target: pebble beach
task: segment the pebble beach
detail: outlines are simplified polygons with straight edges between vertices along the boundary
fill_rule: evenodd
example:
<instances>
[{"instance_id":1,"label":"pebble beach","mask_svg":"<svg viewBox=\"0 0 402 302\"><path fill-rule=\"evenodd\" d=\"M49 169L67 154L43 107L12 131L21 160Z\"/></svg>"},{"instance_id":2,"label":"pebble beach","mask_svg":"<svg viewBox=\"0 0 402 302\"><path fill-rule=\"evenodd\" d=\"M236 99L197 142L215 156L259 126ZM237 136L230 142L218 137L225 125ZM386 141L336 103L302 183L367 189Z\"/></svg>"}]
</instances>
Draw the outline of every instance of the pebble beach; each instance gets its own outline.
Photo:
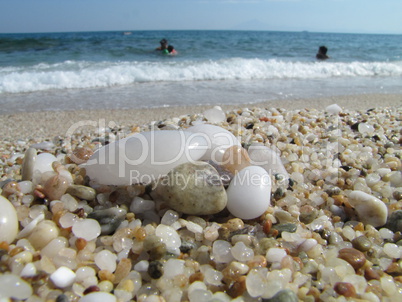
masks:
<instances>
[{"instance_id":1,"label":"pebble beach","mask_svg":"<svg viewBox=\"0 0 402 302\"><path fill-rule=\"evenodd\" d=\"M31 112L1 115L0 236L0 301L54 301L58 302L125 301L191 301L398 301L402 299L402 95L385 95L376 94L301 100L285 100L214 108L220 114L211 114L212 106L177 107L131 110L104 110ZM229 175L228 183L222 183L222 194L230 196L230 183L244 167L253 166L251 146L262 146L277 154L283 171L269 164L259 167L265 169L270 178L268 204L256 218L239 218L229 207L212 214L183 213L185 209L175 208L163 195L169 191L156 192L152 186L139 183L127 185L115 185L94 182L83 166L98 149L144 131L185 130L204 124L213 125L231 133L237 138L244 155L232 165L213 168L220 177ZM200 190L195 200L202 200L212 194ZM252 205L255 194L242 198Z\"/></svg>"}]
</instances>

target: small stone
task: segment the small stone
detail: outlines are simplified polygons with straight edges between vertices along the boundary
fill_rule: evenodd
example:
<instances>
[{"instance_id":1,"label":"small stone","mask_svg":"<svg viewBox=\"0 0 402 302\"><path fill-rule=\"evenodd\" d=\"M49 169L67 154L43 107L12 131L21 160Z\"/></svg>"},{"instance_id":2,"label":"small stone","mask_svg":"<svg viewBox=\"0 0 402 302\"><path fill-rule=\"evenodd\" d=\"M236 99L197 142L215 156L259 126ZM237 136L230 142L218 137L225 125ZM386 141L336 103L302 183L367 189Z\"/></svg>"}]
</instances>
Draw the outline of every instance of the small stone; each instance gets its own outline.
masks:
<instances>
[{"instance_id":1,"label":"small stone","mask_svg":"<svg viewBox=\"0 0 402 302\"><path fill-rule=\"evenodd\" d=\"M91 218L97 220L101 226L101 233L102 235L106 235L113 234L118 227L119 227L121 223L125 218L127 212L126 210L122 208L112 207L112 208L100 210L95 210L86 217Z\"/></svg>"},{"instance_id":2,"label":"small stone","mask_svg":"<svg viewBox=\"0 0 402 302\"><path fill-rule=\"evenodd\" d=\"M63 266L61 266L54 272L50 275L50 278L56 287L63 288L64 288L68 287L72 285L75 279L76 275L70 268Z\"/></svg>"},{"instance_id":3,"label":"small stone","mask_svg":"<svg viewBox=\"0 0 402 302\"><path fill-rule=\"evenodd\" d=\"M70 185L65 192L73 196L89 201L94 200L96 196L96 192L93 188L81 185Z\"/></svg>"},{"instance_id":4,"label":"small stone","mask_svg":"<svg viewBox=\"0 0 402 302\"><path fill-rule=\"evenodd\" d=\"M162 263L159 261L156 260L149 263L148 272L148 273L152 279L158 279L163 275L163 271L164 272Z\"/></svg>"},{"instance_id":5,"label":"small stone","mask_svg":"<svg viewBox=\"0 0 402 302\"><path fill-rule=\"evenodd\" d=\"M19 300L23 300L27 299L31 296L33 291L31 285L16 275L8 273L0 275L0 299L6 301L11 301L6 298L11 298Z\"/></svg>"},{"instance_id":6,"label":"small stone","mask_svg":"<svg viewBox=\"0 0 402 302\"><path fill-rule=\"evenodd\" d=\"M88 219L82 219L75 221L72 227L72 231L75 236L79 238L83 238L87 241L90 241L96 238L100 235L101 231L101 227L98 221L94 219L86 218Z\"/></svg>"},{"instance_id":7,"label":"small stone","mask_svg":"<svg viewBox=\"0 0 402 302\"><path fill-rule=\"evenodd\" d=\"M356 291L354 287L351 283L343 282L336 282L334 286L334 290L340 295L344 296L345 297L356 297Z\"/></svg>"},{"instance_id":8,"label":"small stone","mask_svg":"<svg viewBox=\"0 0 402 302\"><path fill-rule=\"evenodd\" d=\"M366 260L366 259L365 255L361 252L353 248L346 248L339 250L339 252L338 257L348 262L356 270L360 268L365 264Z\"/></svg>"},{"instance_id":9,"label":"small stone","mask_svg":"<svg viewBox=\"0 0 402 302\"><path fill-rule=\"evenodd\" d=\"M5 241L8 243L12 243L17 236L19 229L19 223L17 215L17 212L15 208L8 199L0 195L0 210L1 208L0 215L0 242Z\"/></svg>"},{"instance_id":10,"label":"small stone","mask_svg":"<svg viewBox=\"0 0 402 302\"><path fill-rule=\"evenodd\" d=\"M382 226L386 223L388 214L388 210L385 204L379 199L373 196L362 191L354 190L349 195L349 203L354 207L361 222L372 225L374 227L378 227Z\"/></svg>"},{"instance_id":11,"label":"small stone","mask_svg":"<svg viewBox=\"0 0 402 302\"><path fill-rule=\"evenodd\" d=\"M220 123L225 121L226 120L226 116L224 112L220 106L216 106L203 112L204 117L210 122L213 123Z\"/></svg>"},{"instance_id":12,"label":"small stone","mask_svg":"<svg viewBox=\"0 0 402 302\"><path fill-rule=\"evenodd\" d=\"M29 241L36 250L40 250L46 246L49 242L58 237L59 233L59 229L55 223L53 221L49 220L43 220L36 225L32 232L28 237Z\"/></svg>"},{"instance_id":13,"label":"small stone","mask_svg":"<svg viewBox=\"0 0 402 302\"><path fill-rule=\"evenodd\" d=\"M117 265L116 262L117 258L116 254L115 254L108 250L103 250L95 254L94 260L96 265L102 270L106 270L112 273L116 270Z\"/></svg>"},{"instance_id":14,"label":"small stone","mask_svg":"<svg viewBox=\"0 0 402 302\"><path fill-rule=\"evenodd\" d=\"M32 180L34 169L36 159L37 155L37 151L36 149L31 147L27 149L25 153L24 158L21 169L21 172L22 180Z\"/></svg>"},{"instance_id":15,"label":"small stone","mask_svg":"<svg viewBox=\"0 0 402 302\"><path fill-rule=\"evenodd\" d=\"M218 173L211 165L203 162L196 162L192 163L186 163L179 166L170 171L164 180L161 181L157 188L157 192L161 197L170 207L179 212L192 215L208 215L217 213L224 209L227 203L227 199L226 192L223 186Z\"/></svg>"},{"instance_id":16,"label":"small stone","mask_svg":"<svg viewBox=\"0 0 402 302\"><path fill-rule=\"evenodd\" d=\"M240 146L234 145L234 146L227 148L223 155L221 165L226 169L232 173L234 174L238 172L244 168L250 166L250 159L248 154L246 150Z\"/></svg>"},{"instance_id":17,"label":"small stone","mask_svg":"<svg viewBox=\"0 0 402 302\"><path fill-rule=\"evenodd\" d=\"M75 149L69 157L71 160L72 161L77 164L82 164L88 161L93 154L93 152L91 149L84 147L79 147Z\"/></svg>"},{"instance_id":18,"label":"small stone","mask_svg":"<svg viewBox=\"0 0 402 302\"><path fill-rule=\"evenodd\" d=\"M69 185L68 180L64 177L60 175L55 175L48 179L44 185L44 189L43 191L49 200L58 200L62 197L61 196L65 194L67 189Z\"/></svg>"},{"instance_id":19,"label":"small stone","mask_svg":"<svg viewBox=\"0 0 402 302\"><path fill-rule=\"evenodd\" d=\"M258 166L249 166L237 173L231 182L227 191L227 207L230 213L235 216L242 219L254 219L262 215L268 208L270 204L271 188L271 179L267 172L262 168Z\"/></svg>"},{"instance_id":20,"label":"small stone","mask_svg":"<svg viewBox=\"0 0 402 302\"><path fill-rule=\"evenodd\" d=\"M342 112L342 108L337 104L332 104L328 106L324 110L330 114L340 114L338 113Z\"/></svg>"},{"instance_id":21,"label":"small stone","mask_svg":"<svg viewBox=\"0 0 402 302\"><path fill-rule=\"evenodd\" d=\"M352 240L353 247L358 250L362 252L366 252L367 251L371 248L372 244L371 242L366 236L362 235Z\"/></svg>"},{"instance_id":22,"label":"small stone","mask_svg":"<svg viewBox=\"0 0 402 302\"><path fill-rule=\"evenodd\" d=\"M53 162L58 160L57 159L54 155L45 152L38 155L37 155L34 166L34 172L37 170L42 173L50 171L54 171L52 165Z\"/></svg>"},{"instance_id":23,"label":"small stone","mask_svg":"<svg viewBox=\"0 0 402 302\"><path fill-rule=\"evenodd\" d=\"M103 292L93 292L84 296L79 299L79 302L100 302L98 301L107 302L116 302L117 300L115 296L109 293Z\"/></svg>"},{"instance_id":24,"label":"small stone","mask_svg":"<svg viewBox=\"0 0 402 302\"><path fill-rule=\"evenodd\" d=\"M385 227L389 229L394 232L402 232L402 210L397 210L393 212L388 219L388 220Z\"/></svg>"},{"instance_id":25,"label":"small stone","mask_svg":"<svg viewBox=\"0 0 402 302\"><path fill-rule=\"evenodd\" d=\"M284 232L294 233L297 229L297 225L292 223L280 223L282 224L277 224L272 226L272 230L273 229L277 230L280 235L283 231Z\"/></svg>"},{"instance_id":26,"label":"small stone","mask_svg":"<svg viewBox=\"0 0 402 302\"><path fill-rule=\"evenodd\" d=\"M267 299L262 299L263 302L298 302L299 300L296 294L297 293L295 293L289 289L283 289L285 290L281 290L277 293L271 298Z\"/></svg>"}]
</instances>

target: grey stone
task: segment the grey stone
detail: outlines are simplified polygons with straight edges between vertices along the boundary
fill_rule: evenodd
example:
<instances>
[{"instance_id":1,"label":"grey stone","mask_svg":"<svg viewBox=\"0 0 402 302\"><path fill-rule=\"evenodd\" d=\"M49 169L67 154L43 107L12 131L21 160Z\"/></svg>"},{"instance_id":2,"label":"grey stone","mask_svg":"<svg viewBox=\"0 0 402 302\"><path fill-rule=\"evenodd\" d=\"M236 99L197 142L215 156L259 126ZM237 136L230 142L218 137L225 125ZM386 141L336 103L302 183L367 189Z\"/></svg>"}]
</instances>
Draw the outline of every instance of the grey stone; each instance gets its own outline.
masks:
<instances>
[{"instance_id":1,"label":"grey stone","mask_svg":"<svg viewBox=\"0 0 402 302\"><path fill-rule=\"evenodd\" d=\"M94 200L96 196L96 192L93 188L81 185L72 185L68 187L66 193L79 198L82 199L90 201L90 200Z\"/></svg>"},{"instance_id":2,"label":"grey stone","mask_svg":"<svg viewBox=\"0 0 402 302\"><path fill-rule=\"evenodd\" d=\"M209 164L204 162L195 162L193 163L185 163L178 166L169 172L165 178L161 179L156 191L165 202L173 209L179 212L192 215L208 215L217 213L221 211L226 207L227 201L227 196L220 177L216 169Z\"/></svg>"},{"instance_id":3,"label":"grey stone","mask_svg":"<svg viewBox=\"0 0 402 302\"><path fill-rule=\"evenodd\" d=\"M299 301L297 295L292 291L288 289L285 289L280 291L271 298L261 300L264 302L297 302Z\"/></svg>"},{"instance_id":4,"label":"grey stone","mask_svg":"<svg viewBox=\"0 0 402 302\"><path fill-rule=\"evenodd\" d=\"M31 147L26 150L23 161L21 171L22 181L28 180L32 180L34 167L37 155L37 151L36 149Z\"/></svg>"},{"instance_id":5,"label":"grey stone","mask_svg":"<svg viewBox=\"0 0 402 302\"><path fill-rule=\"evenodd\" d=\"M101 226L101 234L104 235L108 235L114 233L114 232L119 226L124 219L126 215L127 211L124 209L123 209L115 207L101 210L97 210L89 214L88 217L97 220Z\"/></svg>"}]
</instances>

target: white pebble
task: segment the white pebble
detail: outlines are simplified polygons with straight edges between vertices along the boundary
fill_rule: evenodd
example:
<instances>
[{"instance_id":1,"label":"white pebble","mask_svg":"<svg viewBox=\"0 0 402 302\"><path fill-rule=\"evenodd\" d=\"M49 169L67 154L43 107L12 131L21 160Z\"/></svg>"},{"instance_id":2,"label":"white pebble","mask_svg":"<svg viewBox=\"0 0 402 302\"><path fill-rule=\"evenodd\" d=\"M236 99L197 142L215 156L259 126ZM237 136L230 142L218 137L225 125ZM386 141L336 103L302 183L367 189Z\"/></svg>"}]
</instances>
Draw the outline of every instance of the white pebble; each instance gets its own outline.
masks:
<instances>
[{"instance_id":1,"label":"white pebble","mask_svg":"<svg viewBox=\"0 0 402 302\"><path fill-rule=\"evenodd\" d=\"M63 288L65 288L71 286L74 282L76 275L70 268L63 266L61 266L54 272L50 275L50 278L56 287Z\"/></svg>"},{"instance_id":2,"label":"white pebble","mask_svg":"<svg viewBox=\"0 0 402 302\"><path fill-rule=\"evenodd\" d=\"M245 245L244 242L239 241L231 248L231 252L234 258L239 261L244 262L252 260L254 256L254 251L250 248Z\"/></svg>"},{"instance_id":3,"label":"white pebble","mask_svg":"<svg viewBox=\"0 0 402 302\"><path fill-rule=\"evenodd\" d=\"M342 110L342 109L339 105L335 104L332 104L328 106L324 110L330 114L337 114L341 112Z\"/></svg>"},{"instance_id":4,"label":"white pebble","mask_svg":"<svg viewBox=\"0 0 402 302\"><path fill-rule=\"evenodd\" d=\"M147 200L140 197L135 197L132 202L130 206L130 210L134 213L137 214L143 213L147 211L154 210L155 206L155 202L151 200Z\"/></svg>"},{"instance_id":5,"label":"white pebble","mask_svg":"<svg viewBox=\"0 0 402 302\"><path fill-rule=\"evenodd\" d=\"M72 229L73 234L78 238L83 238L88 241L90 241L96 238L100 235L101 231L101 227L98 221L94 219L87 218L87 219L78 220L73 224Z\"/></svg>"},{"instance_id":6,"label":"white pebble","mask_svg":"<svg viewBox=\"0 0 402 302\"><path fill-rule=\"evenodd\" d=\"M166 211L161 220L161 224L169 225L170 226L179 219L179 214L175 211L171 210L167 210L169 211Z\"/></svg>"},{"instance_id":7,"label":"white pebble","mask_svg":"<svg viewBox=\"0 0 402 302\"><path fill-rule=\"evenodd\" d=\"M117 264L116 263L117 257L115 254L108 250L102 250L95 255L94 260L96 265L102 270L107 270L113 273L116 269Z\"/></svg>"},{"instance_id":8,"label":"white pebble","mask_svg":"<svg viewBox=\"0 0 402 302\"><path fill-rule=\"evenodd\" d=\"M37 270L34 264L32 263L27 263L24 267L20 274L20 276L25 277L30 277L36 275L37 271Z\"/></svg>"},{"instance_id":9,"label":"white pebble","mask_svg":"<svg viewBox=\"0 0 402 302\"><path fill-rule=\"evenodd\" d=\"M395 233L390 230L386 228L381 228L379 231L380 236L384 239L393 239L394 235L394 234Z\"/></svg>"},{"instance_id":10,"label":"white pebble","mask_svg":"<svg viewBox=\"0 0 402 302\"><path fill-rule=\"evenodd\" d=\"M379 199L373 196L362 191L354 190L349 195L349 200L350 204L354 207L358 215L360 220L365 224L369 224L375 227L383 226L386 222L388 214L388 210L386 205Z\"/></svg>"},{"instance_id":11,"label":"white pebble","mask_svg":"<svg viewBox=\"0 0 402 302\"><path fill-rule=\"evenodd\" d=\"M17 236L19 229L19 224L16 210L9 200L4 197L0 195L0 210L1 208L0 215L0 242L5 241L11 244Z\"/></svg>"},{"instance_id":12,"label":"white pebble","mask_svg":"<svg viewBox=\"0 0 402 302\"><path fill-rule=\"evenodd\" d=\"M279 262L283 259L282 258L286 256L287 254L285 250L281 248L269 248L266 254L266 258L268 262Z\"/></svg>"},{"instance_id":13,"label":"white pebble","mask_svg":"<svg viewBox=\"0 0 402 302\"><path fill-rule=\"evenodd\" d=\"M384 274L381 278L380 280L381 286L385 293L389 296L390 296L394 295L397 291L397 290L396 286L392 277L386 274Z\"/></svg>"},{"instance_id":14,"label":"white pebble","mask_svg":"<svg viewBox=\"0 0 402 302\"><path fill-rule=\"evenodd\" d=\"M77 222L79 219L79 217L73 213L67 212L67 213L60 217L59 221L60 225L64 228L68 228L73 226L75 222Z\"/></svg>"},{"instance_id":15,"label":"white pebble","mask_svg":"<svg viewBox=\"0 0 402 302\"><path fill-rule=\"evenodd\" d=\"M31 285L19 277L13 274L4 274L0 275L0 300L3 301L3 299L1 298L12 298L22 300L29 298L32 294L32 289ZM8 299L4 301L9 301Z\"/></svg>"},{"instance_id":16,"label":"white pebble","mask_svg":"<svg viewBox=\"0 0 402 302\"><path fill-rule=\"evenodd\" d=\"M139 261L136 265L135 263L134 270L140 272L145 272L147 271L149 266L149 262L146 260L143 260Z\"/></svg>"},{"instance_id":17,"label":"white pebble","mask_svg":"<svg viewBox=\"0 0 402 302\"><path fill-rule=\"evenodd\" d=\"M177 275L183 274L185 261L183 260L170 258L164 265L164 277L167 278L171 278Z\"/></svg>"},{"instance_id":18,"label":"white pebble","mask_svg":"<svg viewBox=\"0 0 402 302\"><path fill-rule=\"evenodd\" d=\"M186 225L186 227L190 232L197 233L201 233L203 232L203 228L199 224L189 221Z\"/></svg>"},{"instance_id":19,"label":"white pebble","mask_svg":"<svg viewBox=\"0 0 402 302\"><path fill-rule=\"evenodd\" d=\"M214 107L214 108L206 110L203 114L204 116L209 122L214 123L218 123L223 122L226 120L226 116L224 112L221 107L217 106Z\"/></svg>"},{"instance_id":20,"label":"white pebble","mask_svg":"<svg viewBox=\"0 0 402 302\"><path fill-rule=\"evenodd\" d=\"M233 256L231 253L231 249L232 247L230 243L226 241L222 240L217 240L213 243L212 250L212 256L215 260L215 262L222 263L228 263L234 260Z\"/></svg>"},{"instance_id":21,"label":"white pebble","mask_svg":"<svg viewBox=\"0 0 402 302\"><path fill-rule=\"evenodd\" d=\"M221 272L209 267L203 272L204 276L204 281L208 284L216 286L220 286L221 285L221 281L223 277L223 275Z\"/></svg>"},{"instance_id":22,"label":"white pebble","mask_svg":"<svg viewBox=\"0 0 402 302\"><path fill-rule=\"evenodd\" d=\"M53 171L52 164L55 161L57 161L56 157L54 155L45 152L38 155L37 156L34 166L34 171L38 170L42 173L50 171Z\"/></svg>"},{"instance_id":23,"label":"white pebble","mask_svg":"<svg viewBox=\"0 0 402 302\"><path fill-rule=\"evenodd\" d=\"M264 213L270 205L271 185L271 180L269 174L262 168L258 166L249 166L237 173L230 183L227 193L228 202L227 203L227 208L232 215L242 219L253 219L258 217Z\"/></svg>"},{"instance_id":24,"label":"white pebble","mask_svg":"<svg viewBox=\"0 0 402 302\"><path fill-rule=\"evenodd\" d=\"M91 293L86 295L80 298L79 302L100 302L98 301L107 302L116 302L117 300L115 296L109 293L103 292L93 292Z\"/></svg>"},{"instance_id":25,"label":"white pebble","mask_svg":"<svg viewBox=\"0 0 402 302\"><path fill-rule=\"evenodd\" d=\"M401 258L401 247L393 243L386 243L383 248L385 254L388 256L392 258L396 258L397 259Z\"/></svg>"},{"instance_id":26,"label":"white pebble","mask_svg":"<svg viewBox=\"0 0 402 302\"><path fill-rule=\"evenodd\" d=\"M180 254L181 239L178 233L172 227L160 224L155 230L155 235L161 238L163 243L165 243L167 250L172 253L178 255Z\"/></svg>"}]
</instances>

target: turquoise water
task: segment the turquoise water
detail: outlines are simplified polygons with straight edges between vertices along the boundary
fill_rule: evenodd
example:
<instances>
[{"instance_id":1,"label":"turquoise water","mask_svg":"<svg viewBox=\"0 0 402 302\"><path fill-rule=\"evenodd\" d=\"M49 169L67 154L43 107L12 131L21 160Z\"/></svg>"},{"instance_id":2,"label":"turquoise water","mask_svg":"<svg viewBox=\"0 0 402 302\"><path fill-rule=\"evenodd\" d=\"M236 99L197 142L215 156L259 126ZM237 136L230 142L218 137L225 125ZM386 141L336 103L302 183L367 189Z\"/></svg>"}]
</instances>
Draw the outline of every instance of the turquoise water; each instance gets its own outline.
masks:
<instances>
[{"instance_id":1,"label":"turquoise water","mask_svg":"<svg viewBox=\"0 0 402 302\"><path fill-rule=\"evenodd\" d=\"M133 31L128 33L118 32L95 32L28 34L0 34L0 113L22 111L154 107L205 104L250 103L272 99L318 97L332 95L371 93L402 93L402 35L341 34L327 33L248 31ZM179 51L177 56L163 55L155 49L163 37ZM320 45L327 46L330 59L323 62L316 61L315 55Z\"/></svg>"}]
</instances>

